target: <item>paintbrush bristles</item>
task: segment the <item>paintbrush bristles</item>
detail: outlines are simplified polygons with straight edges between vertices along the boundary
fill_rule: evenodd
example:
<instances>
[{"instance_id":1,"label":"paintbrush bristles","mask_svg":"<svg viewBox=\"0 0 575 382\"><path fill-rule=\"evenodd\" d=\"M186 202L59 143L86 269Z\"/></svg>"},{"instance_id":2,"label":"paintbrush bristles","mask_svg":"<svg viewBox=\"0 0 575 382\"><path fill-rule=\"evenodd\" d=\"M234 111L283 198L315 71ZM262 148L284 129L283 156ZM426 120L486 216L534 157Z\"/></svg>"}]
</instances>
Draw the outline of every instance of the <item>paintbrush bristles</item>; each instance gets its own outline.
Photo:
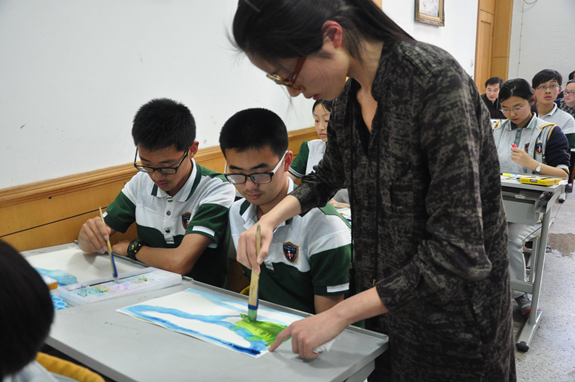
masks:
<instances>
[{"instance_id":1,"label":"paintbrush bristles","mask_svg":"<svg viewBox=\"0 0 575 382\"><path fill-rule=\"evenodd\" d=\"M251 276L250 288L248 304L248 319L251 321L255 321L257 318L257 312L259 300L258 301L259 274L252 269ZM259 257L260 250L261 244L261 228L258 224L256 234L256 256Z\"/></svg>"}]
</instances>

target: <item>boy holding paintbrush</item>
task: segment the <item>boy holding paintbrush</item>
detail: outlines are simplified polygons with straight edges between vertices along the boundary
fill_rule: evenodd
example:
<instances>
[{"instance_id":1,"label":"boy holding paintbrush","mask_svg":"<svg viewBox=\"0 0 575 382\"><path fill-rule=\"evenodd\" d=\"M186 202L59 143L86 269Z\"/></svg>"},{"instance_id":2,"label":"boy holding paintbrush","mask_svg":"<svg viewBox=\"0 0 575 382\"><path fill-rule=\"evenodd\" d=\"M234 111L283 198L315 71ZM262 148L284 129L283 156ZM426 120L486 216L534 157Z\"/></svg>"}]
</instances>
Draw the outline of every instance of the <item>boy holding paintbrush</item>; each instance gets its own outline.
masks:
<instances>
[{"instance_id":1,"label":"boy holding paintbrush","mask_svg":"<svg viewBox=\"0 0 575 382\"><path fill-rule=\"evenodd\" d=\"M225 287L228 263L227 256L229 247L228 210L234 200L235 188L220 174L198 165L193 159L198 150L198 143L195 139L195 121L188 108L184 105L168 99L155 99L142 106L134 118L132 134L136 148L134 165L139 171L126 185L114 201L108 207L104 216L105 223L98 217L89 220L82 226L78 240L81 249L87 252L105 252L107 239L117 231L125 232L134 221L137 225L138 239L131 242L122 241L113 246L114 253L136 259L149 265L191 277L196 280L220 287Z\"/></svg>"},{"instance_id":2,"label":"boy holding paintbrush","mask_svg":"<svg viewBox=\"0 0 575 382\"><path fill-rule=\"evenodd\" d=\"M344 294L348 292L351 260L351 238L349 224L329 204L322 208L314 208L304 216L297 216L279 225L275 232L269 253L261 267L259 283L259 295L261 299L311 313L319 313L328 309L344 299ZM224 175L244 197L233 204L230 210L230 228L236 249L239 235L257 223L260 218L293 190L294 184L287 174L294 155L288 150L288 139L286 127L281 118L271 111L263 109L249 109L237 113L226 122L220 134L220 146L227 161ZM246 275L250 277L250 270L244 268Z\"/></svg>"}]
</instances>

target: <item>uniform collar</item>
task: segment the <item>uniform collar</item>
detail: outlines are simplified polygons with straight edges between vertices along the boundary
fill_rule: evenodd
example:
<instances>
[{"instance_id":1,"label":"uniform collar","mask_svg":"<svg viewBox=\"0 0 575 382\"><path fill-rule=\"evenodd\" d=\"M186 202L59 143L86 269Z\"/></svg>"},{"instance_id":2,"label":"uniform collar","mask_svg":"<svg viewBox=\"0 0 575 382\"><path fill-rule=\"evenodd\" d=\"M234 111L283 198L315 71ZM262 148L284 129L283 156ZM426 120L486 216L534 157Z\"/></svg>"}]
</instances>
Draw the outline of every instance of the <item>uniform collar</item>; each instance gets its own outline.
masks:
<instances>
[{"instance_id":1,"label":"uniform collar","mask_svg":"<svg viewBox=\"0 0 575 382\"><path fill-rule=\"evenodd\" d=\"M151 195L160 198L171 198L175 201L180 202L186 202L190 198L198 183L201 175L197 165L193 158L191 159L192 165L192 170L190 175L186 182L180 191L175 195L173 197L171 196L154 184L152 190Z\"/></svg>"},{"instance_id":2,"label":"uniform collar","mask_svg":"<svg viewBox=\"0 0 575 382\"><path fill-rule=\"evenodd\" d=\"M554 102L552 110L548 113L544 115L540 116L540 118L544 117L545 116L553 116L557 110L558 108L556 103Z\"/></svg>"}]
</instances>

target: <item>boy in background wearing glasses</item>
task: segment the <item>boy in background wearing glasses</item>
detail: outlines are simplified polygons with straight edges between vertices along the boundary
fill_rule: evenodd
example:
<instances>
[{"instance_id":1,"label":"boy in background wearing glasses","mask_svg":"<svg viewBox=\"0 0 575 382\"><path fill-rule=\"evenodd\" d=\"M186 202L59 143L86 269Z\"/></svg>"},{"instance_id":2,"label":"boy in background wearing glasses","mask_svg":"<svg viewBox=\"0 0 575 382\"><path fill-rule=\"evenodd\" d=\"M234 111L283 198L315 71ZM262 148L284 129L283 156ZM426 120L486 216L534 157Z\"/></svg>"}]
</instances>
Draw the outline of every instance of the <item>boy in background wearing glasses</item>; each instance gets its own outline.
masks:
<instances>
[{"instance_id":1,"label":"boy in background wearing glasses","mask_svg":"<svg viewBox=\"0 0 575 382\"><path fill-rule=\"evenodd\" d=\"M569 114L559 108L555 102L559 93L561 90L562 78L561 74L554 70L550 69L545 69L536 74L532 80L532 85L537 103L537 111L539 118L555 124L560 127L567 138L569 142L569 148L575 148L575 119Z\"/></svg>"},{"instance_id":2,"label":"boy in background wearing glasses","mask_svg":"<svg viewBox=\"0 0 575 382\"><path fill-rule=\"evenodd\" d=\"M198 150L199 142L195 140L196 128L194 119L187 106L168 99L154 99L141 107L134 118L132 136L137 149L134 164L139 171L124 187L118 196L108 207L104 216L105 225L99 217L91 218L82 226L78 239L79 247L86 252L105 252L106 240L117 231L124 232L135 222L137 226L138 238L132 242L121 241L113 246L113 252L145 263L150 266L189 276L196 280L220 287L225 286L227 276L229 240L228 211L235 198L235 188L220 174L199 165L193 159Z\"/></svg>"},{"instance_id":3,"label":"boy in background wearing glasses","mask_svg":"<svg viewBox=\"0 0 575 382\"><path fill-rule=\"evenodd\" d=\"M349 225L328 203L324 208L314 208L303 216L297 216L280 224L274 233L272 244L261 268L259 291L259 296L264 300L311 313L320 313L342 301L349 290L351 255L351 237ZM293 181L287 176L294 155L288 149L288 139L286 127L280 117L267 109L248 109L237 113L225 123L220 134L220 147L227 161L225 175L244 198L235 202L230 209L230 227L234 244L237 248L240 234L255 225L259 219L288 195L294 188ZM246 276L251 277L250 269L244 268Z\"/></svg>"}]
</instances>

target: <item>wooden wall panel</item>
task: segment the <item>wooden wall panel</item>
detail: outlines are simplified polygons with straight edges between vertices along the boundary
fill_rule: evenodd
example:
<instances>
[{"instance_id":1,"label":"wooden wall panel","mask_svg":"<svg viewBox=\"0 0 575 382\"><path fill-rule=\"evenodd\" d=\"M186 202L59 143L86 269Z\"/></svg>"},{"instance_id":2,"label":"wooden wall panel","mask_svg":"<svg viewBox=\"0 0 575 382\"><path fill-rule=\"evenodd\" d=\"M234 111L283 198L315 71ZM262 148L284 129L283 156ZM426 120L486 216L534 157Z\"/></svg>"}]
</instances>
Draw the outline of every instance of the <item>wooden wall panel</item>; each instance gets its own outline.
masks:
<instances>
[{"instance_id":1,"label":"wooden wall panel","mask_svg":"<svg viewBox=\"0 0 575 382\"><path fill-rule=\"evenodd\" d=\"M0 237L21 251L68 243L76 239L81 226L87 219L98 215L98 205L104 209L113 201L124 185L136 172L132 164L128 164L28 185L0 190ZM195 158L198 163L206 167L223 172L225 160L218 146L199 150ZM296 155L303 140L317 139L314 127L289 132L290 148ZM114 243L124 238L130 240L136 237L134 226L124 235L116 234L111 238Z\"/></svg>"}]
</instances>

